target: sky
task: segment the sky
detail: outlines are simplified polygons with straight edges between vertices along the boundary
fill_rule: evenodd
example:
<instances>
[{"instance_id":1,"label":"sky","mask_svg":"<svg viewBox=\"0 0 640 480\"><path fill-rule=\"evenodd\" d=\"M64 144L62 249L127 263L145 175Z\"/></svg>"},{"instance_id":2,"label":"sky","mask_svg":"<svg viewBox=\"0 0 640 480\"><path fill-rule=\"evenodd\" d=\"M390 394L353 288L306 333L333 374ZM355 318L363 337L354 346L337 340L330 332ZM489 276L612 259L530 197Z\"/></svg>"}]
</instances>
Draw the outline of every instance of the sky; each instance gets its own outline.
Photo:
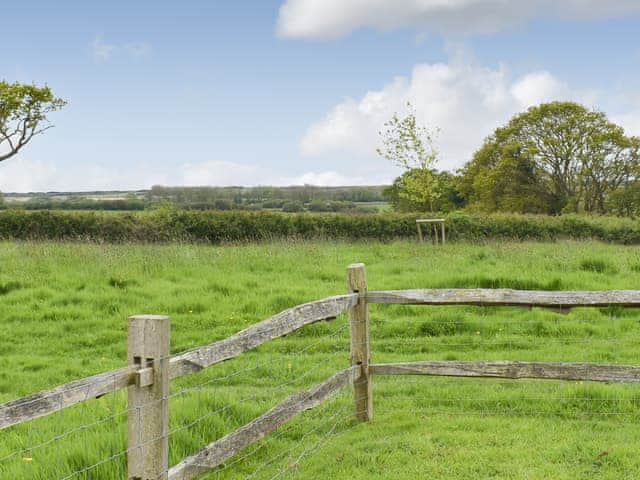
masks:
<instances>
[{"instance_id":1,"label":"sky","mask_svg":"<svg viewBox=\"0 0 640 480\"><path fill-rule=\"evenodd\" d=\"M453 171L462 166L493 130L533 104L555 100L573 100L604 112L631 135L640 135L640 0L200 0L171 1L155 0L92 2L71 0L15 2L1 0L3 42L0 79L48 85L69 104L50 118L55 126L23 149L18 155L0 163L0 192L122 190L148 188L154 185L353 185L390 183L401 171L376 154L381 127L396 112L403 114L411 101L422 124L438 130L439 169Z\"/></svg>"}]
</instances>

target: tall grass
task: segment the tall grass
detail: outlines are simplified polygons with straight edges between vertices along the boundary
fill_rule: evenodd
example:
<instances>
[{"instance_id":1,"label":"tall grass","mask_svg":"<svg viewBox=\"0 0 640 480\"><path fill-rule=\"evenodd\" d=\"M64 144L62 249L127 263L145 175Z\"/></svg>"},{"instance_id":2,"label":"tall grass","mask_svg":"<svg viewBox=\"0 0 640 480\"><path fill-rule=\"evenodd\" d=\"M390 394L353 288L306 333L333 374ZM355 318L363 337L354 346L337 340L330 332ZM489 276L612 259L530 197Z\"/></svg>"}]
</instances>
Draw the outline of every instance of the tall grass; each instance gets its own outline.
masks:
<instances>
[{"instance_id":1,"label":"tall grass","mask_svg":"<svg viewBox=\"0 0 640 480\"><path fill-rule=\"evenodd\" d=\"M179 245L106 245L70 243L0 243L0 403L77 378L123 366L126 358L126 316L142 312L171 315L173 353L218 340L294 304L345 292L345 266L356 261L366 262L370 290L428 287L502 287L536 289L626 289L640 286L640 254L636 248L591 242L455 244L436 247L409 242L286 242L219 246ZM344 392L318 410L312 410L204 478L244 478L259 469L254 478L270 478L279 473L297 478L556 478L636 478L640 472L639 454L640 389L634 386L529 380L515 381L416 377L374 377L374 423L360 425L351 420L351 392ZM382 362L438 359L576 361L636 364L640 325L637 311L611 308L575 309L568 316L535 309L371 305L372 360ZM347 319L343 315L334 321L316 324L231 361L171 383L171 464L255 417L292 392L313 385L349 363ZM57 479L81 471L73 479L122 479L125 471L126 404L123 392L83 403L62 412L0 432L0 478ZM82 472L85 467L103 461L101 466Z\"/></svg>"}]
</instances>

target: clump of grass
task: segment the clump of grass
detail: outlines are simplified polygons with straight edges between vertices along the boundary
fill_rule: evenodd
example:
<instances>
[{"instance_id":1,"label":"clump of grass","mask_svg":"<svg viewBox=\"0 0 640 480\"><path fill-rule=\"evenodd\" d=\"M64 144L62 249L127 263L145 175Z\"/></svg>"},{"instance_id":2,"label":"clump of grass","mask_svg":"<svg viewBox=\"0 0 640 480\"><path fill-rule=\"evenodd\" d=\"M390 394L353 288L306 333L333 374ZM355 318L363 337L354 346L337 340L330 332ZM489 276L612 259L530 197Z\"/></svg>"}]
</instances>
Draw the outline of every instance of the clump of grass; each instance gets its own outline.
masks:
<instances>
[{"instance_id":1,"label":"clump of grass","mask_svg":"<svg viewBox=\"0 0 640 480\"><path fill-rule=\"evenodd\" d=\"M580 269L583 271L597 273L603 273L614 274L618 272L617 268L613 264L606 260L599 258L584 258L580 263Z\"/></svg>"},{"instance_id":2,"label":"clump of grass","mask_svg":"<svg viewBox=\"0 0 640 480\"><path fill-rule=\"evenodd\" d=\"M228 287L224 285L221 285L217 283L211 283L207 286L207 290L212 293L219 294L225 296L229 296L231 293L231 288Z\"/></svg>"},{"instance_id":3,"label":"clump of grass","mask_svg":"<svg viewBox=\"0 0 640 480\"><path fill-rule=\"evenodd\" d=\"M135 285L138 283L134 280L132 280L113 276L109 278L108 283L110 286L119 289L125 289L133 285Z\"/></svg>"},{"instance_id":4,"label":"clump of grass","mask_svg":"<svg viewBox=\"0 0 640 480\"><path fill-rule=\"evenodd\" d=\"M563 286L562 280L558 277L543 281L531 279L523 279L503 277L469 276L448 280L441 284L442 288L508 288L520 290L561 290Z\"/></svg>"},{"instance_id":5,"label":"clump of grass","mask_svg":"<svg viewBox=\"0 0 640 480\"><path fill-rule=\"evenodd\" d=\"M0 295L5 295L13 291L23 288L23 286L20 282L12 281L8 281L10 282L0 283Z\"/></svg>"},{"instance_id":6,"label":"clump of grass","mask_svg":"<svg viewBox=\"0 0 640 480\"><path fill-rule=\"evenodd\" d=\"M473 327L463 320L448 320L444 321L426 321L421 324L418 329L419 334L423 336L433 337L442 336L447 336L470 332Z\"/></svg>"}]
</instances>

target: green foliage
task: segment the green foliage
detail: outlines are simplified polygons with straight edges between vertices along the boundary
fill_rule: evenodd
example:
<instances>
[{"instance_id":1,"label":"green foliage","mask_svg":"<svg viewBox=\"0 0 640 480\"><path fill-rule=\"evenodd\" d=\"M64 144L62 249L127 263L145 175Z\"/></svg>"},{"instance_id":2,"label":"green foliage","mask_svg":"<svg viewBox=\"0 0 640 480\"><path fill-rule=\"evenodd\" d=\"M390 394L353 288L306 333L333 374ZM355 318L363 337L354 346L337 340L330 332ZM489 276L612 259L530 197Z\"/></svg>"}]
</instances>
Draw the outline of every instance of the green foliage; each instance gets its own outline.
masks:
<instances>
[{"instance_id":1,"label":"green foliage","mask_svg":"<svg viewBox=\"0 0 640 480\"><path fill-rule=\"evenodd\" d=\"M514 116L506 126L497 129L474 155L473 159L462 169L458 189L473 209L485 211L505 211L525 213L547 213L552 214L576 212L606 213L610 195L634 183L640 173L640 139L626 136L622 128L610 122L604 114L570 102L553 102L529 108L526 112ZM618 200L613 208L622 211L628 210L628 202Z\"/></svg>"},{"instance_id":2,"label":"green foliage","mask_svg":"<svg viewBox=\"0 0 640 480\"><path fill-rule=\"evenodd\" d=\"M604 259L598 258L585 258L580 263L580 269L584 271L598 273L609 273L613 274L618 272L616 269L611 263Z\"/></svg>"},{"instance_id":3,"label":"green foliage","mask_svg":"<svg viewBox=\"0 0 640 480\"><path fill-rule=\"evenodd\" d=\"M145 202L143 199L133 198L109 200L95 200L82 197L75 197L65 200L53 200L45 196L34 196L34 197L17 205L12 205L13 207L28 210L50 210L54 209L61 210L93 210L116 211L140 211L145 209Z\"/></svg>"},{"instance_id":4,"label":"green foliage","mask_svg":"<svg viewBox=\"0 0 640 480\"><path fill-rule=\"evenodd\" d=\"M405 189L409 179L417 173L422 172L419 170L408 170L394 180L394 183L390 186L385 188L383 192L384 197L390 202L394 210L398 212L419 212L431 209L440 212L450 212L464 207L464 202L458 193L454 175L446 171L442 172L432 171L429 180L429 187L434 189L435 194L426 198L417 195L413 196L405 194Z\"/></svg>"},{"instance_id":5,"label":"green foliage","mask_svg":"<svg viewBox=\"0 0 640 480\"><path fill-rule=\"evenodd\" d=\"M376 150L379 155L406 170L417 169L426 170L432 168L437 159L437 151L435 147L435 134L419 124L416 118L416 113L411 104L407 103L408 114L401 119L396 112L391 119L384 124L385 131L380 133L384 145Z\"/></svg>"},{"instance_id":6,"label":"green foliage","mask_svg":"<svg viewBox=\"0 0 640 480\"><path fill-rule=\"evenodd\" d=\"M415 111L409 102L407 105L409 112L406 116L401 118L396 114L384 124L385 130L380 133L383 146L376 151L382 157L403 168L405 172L397 182L397 196L408 204L419 206L419 210L433 212L436 204L441 195L441 189L438 183L438 178L432 169L437 159L438 154L435 145L435 134L425 127L418 124Z\"/></svg>"},{"instance_id":7,"label":"green foliage","mask_svg":"<svg viewBox=\"0 0 640 480\"><path fill-rule=\"evenodd\" d=\"M1 79L0 84L0 162L9 158L18 153L35 136L43 133L52 126L48 124L48 114L60 109L66 105L65 101L55 96L48 86L40 87L16 82L10 83Z\"/></svg>"},{"instance_id":8,"label":"green foliage","mask_svg":"<svg viewBox=\"0 0 640 480\"><path fill-rule=\"evenodd\" d=\"M335 202L377 202L382 200L382 186L363 186L323 187L308 185L284 187L168 187L156 185L148 192L148 200L152 202L161 201L170 201L184 207L192 205L211 206L220 199L233 204L235 208L244 205L261 203L264 208L281 208L285 201L298 201L304 204L316 201Z\"/></svg>"},{"instance_id":9,"label":"green foliage","mask_svg":"<svg viewBox=\"0 0 640 480\"><path fill-rule=\"evenodd\" d=\"M308 211L313 212L344 212L355 211L357 208L355 202L333 201L324 201L316 200L309 203L306 207ZM377 213L377 208L376 210L374 206L373 209L364 211L361 208L360 213Z\"/></svg>"},{"instance_id":10,"label":"green foliage","mask_svg":"<svg viewBox=\"0 0 640 480\"><path fill-rule=\"evenodd\" d=\"M607 196L606 210L614 215L632 217L636 217L640 216L640 180L627 182L617 188Z\"/></svg>"},{"instance_id":11,"label":"green foliage","mask_svg":"<svg viewBox=\"0 0 640 480\"><path fill-rule=\"evenodd\" d=\"M264 240L283 238L317 239L322 238L358 240L365 239L388 241L397 238L416 238L415 214L381 213L283 213L267 211L189 211L177 208L171 203L148 212L117 213L9 210L0 211L0 239L45 240L86 240L100 242L150 242L185 241L211 243ZM536 215L496 214L492 215L454 213L446 215L447 239L454 240L483 241L489 239L550 240L566 238L581 239L594 239L625 244L640 244L640 225L634 220L609 217L590 217L571 215L552 217Z\"/></svg>"},{"instance_id":12,"label":"green foliage","mask_svg":"<svg viewBox=\"0 0 640 480\"><path fill-rule=\"evenodd\" d=\"M88 192L81 194L74 192L67 192L20 194L11 193L11 199L5 203L0 202L0 209L8 208L30 210L81 210L104 211L129 211L156 210L164 205L170 204L177 208L187 210L216 210L223 211L234 210L257 211L264 209L282 210L284 204L294 202L293 211L334 212L376 213L382 203L382 187L377 186L365 187L305 187L195 187L173 188L155 187L152 191L120 192ZM314 199L303 204L301 200L287 200L286 197L308 197L309 191ZM359 204L344 198L365 199Z\"/></svg>"},{"instance_id":13,"label":"green foliage","mask_svg":"<svg viewBox=\"0 0 640 480\"><path fill-rule=\"evenodd\" d=\"M290 202L285 202L282 207L282 211L290 213L295 212L300 212L304 211L304 207L302 203L299 201L288 201Z\"/></svg>"}]
</instances>

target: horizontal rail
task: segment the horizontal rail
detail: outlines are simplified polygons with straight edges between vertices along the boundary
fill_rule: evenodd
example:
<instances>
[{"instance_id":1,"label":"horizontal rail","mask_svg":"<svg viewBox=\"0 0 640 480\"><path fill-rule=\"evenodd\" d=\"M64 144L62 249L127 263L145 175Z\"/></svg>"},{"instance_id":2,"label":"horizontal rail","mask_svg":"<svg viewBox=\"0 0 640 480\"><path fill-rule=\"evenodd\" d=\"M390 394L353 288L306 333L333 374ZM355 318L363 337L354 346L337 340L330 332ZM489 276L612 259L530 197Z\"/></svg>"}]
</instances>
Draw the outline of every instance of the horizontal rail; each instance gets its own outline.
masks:
<instances>
[{"instance_id":1,"label":"horizontal rail","mask_svg":"<svg viewBox=\"0 0 640 480\"><path fill-rule=\"evenodd\" d=\"M381 364L371 364L368 371L372 374L385 375L421 375L467 377L509 378L514 379L526 378L604 382L640 383L640 367L615 365L607 365L584 363L556 363L505 361L424 361L420 362Z\"/></svg>"},{"instance_id":2,"label":"horizontal rail","mask_svg":"<svg viewBox=\"0 0 640 480\"><path fill-rule=\"evenodd\" d=\"M371 303L396 304L453 305L483 305L506 306L535 306L559 309L575 307L603 307L607 306L640 307L640 290L596 291L532 291L505 289L414 289L410 290L380 291L371 291L366 294L367 301Z\"/></svg>"},{"instance_id":3,"label":"horizontal rail","mask_svg":"<svg viewBox=\"0 0 640 480\"><path fill-rule=\"evenodd\" d=\"M284 401L256 419L203 448L195 454L184 459L169 470L168 480L191 480L221 464L226 460L250 445L258 441L277 428L293 418L300 413L318 406L344 387L353 383L360 372L360 366L355 365L337 373L324 382L308 390L293 394Z\"/></svg>"},{"instance_id":4,"label":"horizontal rail","mask_svg":"<svg viewBox=\"0 0 640 480\"><path fill-rule=\"evenodd\" d=\"M83 401L99 397L126 387L134 383L136 370L127 367L116 370L88 377L58 386L53 389L41 392L0 405L0 430L23 422L44 416Z\"/></svg>"},{"instance_id":5,"label":"horizontal rail","mask_svg":"<svg viewBox=\"0 0 640 480\"><path fill-rule=\"evenodd\" d=\"M225 339L197 349L183 353L172 358L170 364L170 379L193 373L220 362L233 358L266 342L286 335L315 322L334 318L357 304L358 294L345 294L296 306L286 310Z\"/></svg>"},{"instance_id":6,"label":"horizontal rail","mask_svg":"<svg viewBox=\"0 0 640 480\"><path fill-rule=\"evenodd\" d=\"M203 347L176 355L170 359L170 379L196 372L220 362L233 358L268 341L285 335L315 322L334 318L356 304L358 300L358 294L345 294L308 303L290 308L223 340L215 342ZM0 405L0 430L20 423L47 415L71 406L127 387L135 383L136 370L129 367L88 377Z\"/></svg>"}]
</instances>

